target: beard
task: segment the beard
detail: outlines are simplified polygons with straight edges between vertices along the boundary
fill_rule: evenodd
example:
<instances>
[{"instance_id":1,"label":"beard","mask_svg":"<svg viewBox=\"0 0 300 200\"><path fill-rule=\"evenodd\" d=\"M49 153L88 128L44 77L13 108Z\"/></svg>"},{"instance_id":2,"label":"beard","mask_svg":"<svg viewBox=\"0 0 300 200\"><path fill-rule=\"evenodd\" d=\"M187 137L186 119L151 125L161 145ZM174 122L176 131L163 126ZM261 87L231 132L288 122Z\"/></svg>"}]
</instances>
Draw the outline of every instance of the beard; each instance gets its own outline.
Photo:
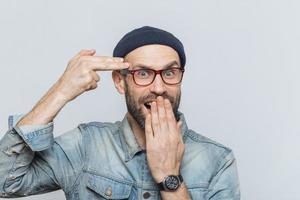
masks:
<instances>
[{"instance_id":1,"label":"beard","mask_svg":"<svg viewBox=\"0 0 300 200\"><path fill-rule=\"evenodd\" d=\"M180 119L178 109L179 108L181 96L181 92L179 91L177 95L174 97L170 96L166 93L165 93L161 95L157 95L153 93L140 97L137 101L134 98L133 92L130 90L125 80L125 96L127 109L128 111L135 120L140 127L141 129L145 129L145 117L142 110L142 106L145 106L144 103L154 100L159 96L161 96L165 99L169 99L170 103L171 103L173 112L176 119L177 122Z\"/></svg>"}]
</instances>

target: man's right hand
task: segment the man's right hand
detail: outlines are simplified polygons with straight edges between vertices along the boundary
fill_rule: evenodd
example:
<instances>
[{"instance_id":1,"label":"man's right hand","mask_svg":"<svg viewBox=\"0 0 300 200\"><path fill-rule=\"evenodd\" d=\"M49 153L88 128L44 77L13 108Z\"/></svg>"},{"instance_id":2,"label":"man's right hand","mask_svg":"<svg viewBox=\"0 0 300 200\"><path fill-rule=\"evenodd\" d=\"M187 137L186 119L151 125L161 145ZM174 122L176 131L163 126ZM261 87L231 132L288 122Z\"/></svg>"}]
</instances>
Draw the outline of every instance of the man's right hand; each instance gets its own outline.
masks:
<instances>
[{"instance_id":1,"label":"man's right hand","mask_svg":"<svg viewBox=\"0 0 300 200\"><path fill-rule=\"evenodd\" d=\"M97 88L97 83L100 79L99 74L98 76L97 71L104 71L125 69L129 67L129 63L125 63L123 58L98 56L95 56L96 50L82 50L74 57L70 60L68 65L65 71L57 83L57 89L59 93L65 97L67 101L71 101L79 95L86 91L91 90Z\"/></svg>"},{"instance_id":2,"label":"man's right hand","mask_svg":"<svg viewBox=\"0 0 300 200\"><path fill-rule=\"evenodd\" d=\"M97 71L105 71L125 69L129 67L129 63L124 62L123 58L108 57L100 56L95 56L96 50L82 50L74 57L70 60L68 65L62 76L59 79L40 100L33 108L30 112L23 117L17 124L17 126L28 125L37 125L46 124L52 121L58 113L64 106L67 103L86 91L94 89L97 87L97 83L100 79L99 74L98 76Z\"/></svg>"}]
</instances>

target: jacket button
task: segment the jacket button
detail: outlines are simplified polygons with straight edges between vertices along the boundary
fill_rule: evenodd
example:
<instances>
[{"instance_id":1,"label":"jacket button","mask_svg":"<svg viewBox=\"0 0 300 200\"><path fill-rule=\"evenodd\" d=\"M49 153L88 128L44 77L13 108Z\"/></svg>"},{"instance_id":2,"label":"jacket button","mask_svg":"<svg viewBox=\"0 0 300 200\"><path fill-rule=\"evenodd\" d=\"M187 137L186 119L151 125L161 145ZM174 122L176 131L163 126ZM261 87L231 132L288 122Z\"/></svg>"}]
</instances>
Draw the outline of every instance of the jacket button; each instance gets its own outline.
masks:
<instances>
[{"instance_id":1,"label":"jacket button","mask_svg":"<svg viewBox=\"0 0 300 200\"><path fill-rule=\"evenodd\" d=\"M6 193L2 192L0 192L0 197L6 197L8 195Z\"/></svg>"},{"instance_id":2,"label":"jacket button","mask_svg":"<svg viewBox=\"0 0 300 200\"><path fill-rule=\"evenodd\" d=\"M110 186L106 188L105 195L110 197L111 195L112 197L112 190L111 186Z\"/></svg>"},{"instance_id":3,"label":"jacket button","mask_svg":"<svg viewBox=\"0 0 300 200\"><path fill-rule=\"evenodd\" d=\"M13 180L17 178L13 175L11 173L8 178L9 180Z\"/></svg>"},{"instance_id":4,"label":"jacket button","mask_svg":"<svg viewBox=\"0 0 300 200\"><path fill-rule=\"evenodd\" d=\"M145 192L143 195L144 199L148 199L151 195L149 192Z\"/></svg>"}]
</instances>

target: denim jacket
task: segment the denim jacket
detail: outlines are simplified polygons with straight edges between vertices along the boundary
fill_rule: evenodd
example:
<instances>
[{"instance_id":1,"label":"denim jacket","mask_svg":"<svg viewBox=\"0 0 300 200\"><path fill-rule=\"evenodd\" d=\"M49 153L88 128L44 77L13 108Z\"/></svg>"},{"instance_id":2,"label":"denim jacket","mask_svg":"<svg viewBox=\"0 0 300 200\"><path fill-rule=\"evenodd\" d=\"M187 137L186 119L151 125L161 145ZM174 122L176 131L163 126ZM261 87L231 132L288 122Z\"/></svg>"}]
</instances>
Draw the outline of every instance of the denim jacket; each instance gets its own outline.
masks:
<instances>
[{"instance_id":1,"label":"denim jacket","mask_svg":"<svg viewBox=\"0 0 300 200\"><path fill-rule=\"evenodd\" d=\"M120 122L111 123L91 122L78 125L75 129L69 131L56 138L53 137L53 122L46 125L30 125L17 127L15 125L22 116L9 116L9 129L0 142L0 197L4 198L25 196L44 193L60 189L64 191L67 200L90 199L128 199L133 200L145 199L154 200L161 199L158 187L152 177L147 163L146 152L140 148L129 125L126 117ZM181 132L185 146L185 150L180 171L190 195L194 200L240 200L239 184L235 158L231 150L189 129L182 113L179 118L183 123Z\"/></svg>"}]
</instances>

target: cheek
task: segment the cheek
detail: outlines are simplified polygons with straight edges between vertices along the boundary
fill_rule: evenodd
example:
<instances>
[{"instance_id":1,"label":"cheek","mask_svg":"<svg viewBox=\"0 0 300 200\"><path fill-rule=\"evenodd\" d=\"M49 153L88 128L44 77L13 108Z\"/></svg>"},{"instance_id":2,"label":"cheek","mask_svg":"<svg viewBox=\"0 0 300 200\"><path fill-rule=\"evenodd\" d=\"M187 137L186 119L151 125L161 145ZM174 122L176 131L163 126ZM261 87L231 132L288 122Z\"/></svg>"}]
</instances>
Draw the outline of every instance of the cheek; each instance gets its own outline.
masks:
<instances>
[{"instance_id":1,"label":"cheek","mask_svg":"<svg viewBox=\"0 0 300 200\"><path fill-rule=\"evenodd\" d=\"M133 87L129 85L127 85L126 92L129 97L130 95L130 99L132 99L133 100L135 104L140 104L140 102L143 97L143 91L141 91L137 88Z\"/></svg>"},{"instance_id":2,"label":"cheek","mask_svg":"<svg viewBox=\"0 0 300 200\"><path fill-rule=\"evenodd\" d=\"M139 101L144 97L148 95L149 95L149 89L146 87L136 85L131 78L127 78L126 81L126 93L127 91L128 95L131 95L131 98L134 99L135 102L140 103Z\"/></svg>"},{"instance_id":3,"label":"cheek","mask_svg":"<svg viewBox=\"0 0 300 200\"><path fill-rule=\"evenodd\" d=\"M169 95L173 97L176 97L180 95L181 93L181 88L178 86L171 87L173 86L167 88L167 90L168 95Z\"/></svg>"}]
</instances>

